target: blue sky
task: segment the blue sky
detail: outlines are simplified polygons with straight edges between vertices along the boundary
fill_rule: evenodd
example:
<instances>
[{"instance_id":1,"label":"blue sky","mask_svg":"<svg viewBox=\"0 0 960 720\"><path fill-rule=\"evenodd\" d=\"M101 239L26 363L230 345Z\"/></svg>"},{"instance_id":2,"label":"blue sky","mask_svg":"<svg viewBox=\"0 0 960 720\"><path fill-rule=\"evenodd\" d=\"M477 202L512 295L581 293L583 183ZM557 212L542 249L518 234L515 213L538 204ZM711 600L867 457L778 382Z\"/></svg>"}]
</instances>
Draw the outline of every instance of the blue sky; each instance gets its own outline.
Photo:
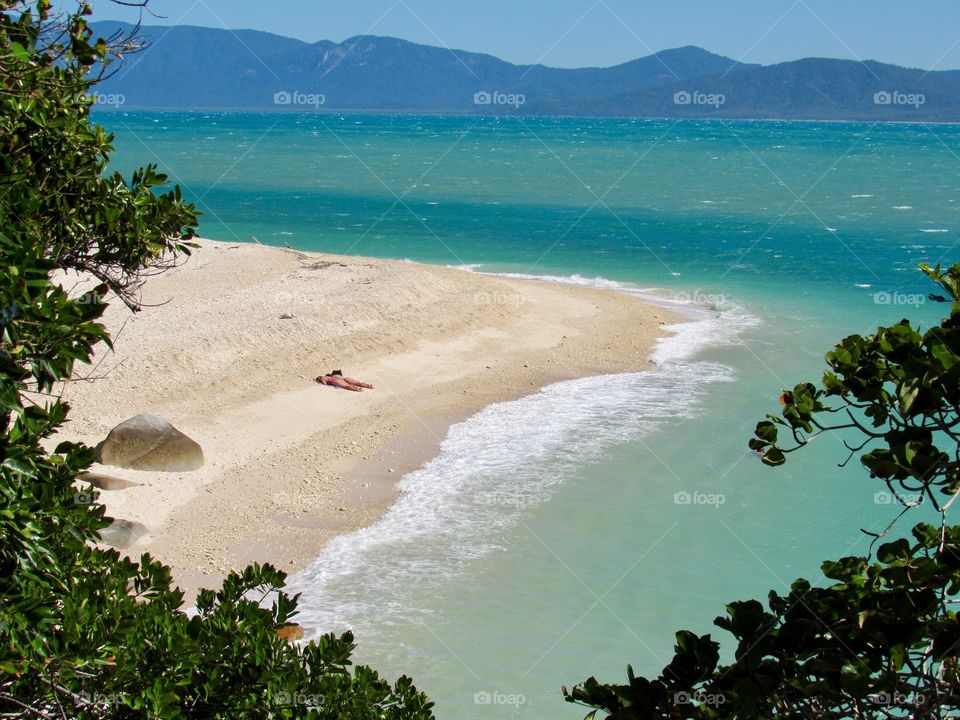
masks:
<instances>
[{"instance_id":1,"label":"blue sky","mask_svg":"<svg viewBox=\"0 0 960 720\"><path fill-rule=\"evenodd\" d=\"M960 69L960 3L956 0L927 0L915 3L898 0L678 0L655 2L632 0L284 0L270 4L257 0L151 0L150 7L165 18L145 17L144 24L191 24L215 27L258 29L311 41L326 39L338 41L360 34L389 35L421 43L489 53L515 63L541 63L561 67L608 66L669 48L692 44L748 62L767 64L812 56L878 60L927 69ZM94 0L95 18L136 20L136 12L103 0Z\"/></svg>"}]
</instances>

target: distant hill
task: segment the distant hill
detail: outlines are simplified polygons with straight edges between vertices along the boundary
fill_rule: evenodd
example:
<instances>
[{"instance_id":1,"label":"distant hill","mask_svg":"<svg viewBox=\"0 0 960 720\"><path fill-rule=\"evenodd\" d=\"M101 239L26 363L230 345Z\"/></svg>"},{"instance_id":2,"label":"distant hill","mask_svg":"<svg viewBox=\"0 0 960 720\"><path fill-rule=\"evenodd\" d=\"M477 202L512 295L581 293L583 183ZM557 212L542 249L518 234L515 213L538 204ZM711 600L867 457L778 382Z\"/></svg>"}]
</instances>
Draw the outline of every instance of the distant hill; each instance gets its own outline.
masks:
<instances>
[{"instance_id":1,"label":"distant hill","mask_svg":"<svg viewBox=\"0 0 960 720\"><path fill-rule=\"evenodd\" d=\"M928 72L879 63L824 59L805 59L766 67L738 68L726 74L696 78L693 82L674 81L642 91L578 99L574 102L531 103L526 111L536 114L542 113L613 116L757 118L824 120L923 121L960 122L960 71Z\"/></svg>"},{"instance_id":2,"label":"distant hill","mask_svg":"<svg viewBox=\"0 0 960 720\"><path fill-rule=\"evenodd\" d=\"M100 89L104 106L128 109L177 109L327 111L394 111L398 112L667 117L706 117L853 120L960 121L960 71L928 72L874 62L809 59L769 66L744 64L693 46L669 50L609 68L559 69L539 65L517 66L488 55L421 45L393 38L361 36L339 43L325 41L310 43L257 31L233 31L187 26L141 28L148 49L127 57ZM102 37L131 29L131 25L101 21L92 27Z\"/></svg>"}]
</instances>

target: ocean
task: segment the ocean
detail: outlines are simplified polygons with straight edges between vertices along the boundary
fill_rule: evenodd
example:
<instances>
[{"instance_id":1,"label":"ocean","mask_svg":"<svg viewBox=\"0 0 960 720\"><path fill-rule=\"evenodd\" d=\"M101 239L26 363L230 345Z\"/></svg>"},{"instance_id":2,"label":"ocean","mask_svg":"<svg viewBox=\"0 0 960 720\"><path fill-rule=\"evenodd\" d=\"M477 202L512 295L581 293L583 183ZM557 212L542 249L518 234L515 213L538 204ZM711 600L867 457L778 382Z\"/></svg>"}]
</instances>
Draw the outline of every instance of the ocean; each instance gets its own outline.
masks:
<instances>
[{"instance_id":1,"label":"ocean","mask_svg":"<svg viewBox=\"0 0 960 720\"><path fill-rule=\"evenodd\" d=\"M300 622L327 630L354 629L358 659L393 677L406 673L436 701L438 718L579 718L587 711L564 703L559 690L593 676L622 683L629 662L638 674L656 674L670 660L676 630L708 632L727 602L785 591L796 576L818 581L821 560L865 552L869 541L860 529L880 531L897 510L856 462L839 468L847 454L838 437L822 437L779 469L765 468L746 446L756 422L777 409L780 388L821 377L824 353L843 337L908 317L928 327L943 314L925 295L933 289L916 265L960 262L960 126L869 124L288 114L145 113L101 111L95 119L116 133L113 165L122 172L153 161L202 209L201 234L212 239L289 245L298 249L412 260L612 289L682 310L692 318L657 346L651 372L562 382L514 402L493 405L450 429L437 458L401 479L402 497L378 524L334 540L311 567L290 579L302 596Z\"/></svg>"}]
</instances>

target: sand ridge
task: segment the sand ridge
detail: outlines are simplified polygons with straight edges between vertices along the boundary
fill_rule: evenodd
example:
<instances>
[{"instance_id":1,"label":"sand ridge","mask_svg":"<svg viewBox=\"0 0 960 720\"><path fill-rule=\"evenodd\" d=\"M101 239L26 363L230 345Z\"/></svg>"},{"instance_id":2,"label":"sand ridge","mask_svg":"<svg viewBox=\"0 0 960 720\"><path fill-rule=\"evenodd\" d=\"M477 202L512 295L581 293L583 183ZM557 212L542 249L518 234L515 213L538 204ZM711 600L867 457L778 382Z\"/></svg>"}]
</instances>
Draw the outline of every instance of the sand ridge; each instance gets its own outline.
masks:
<instances>
[{"instance_id":1,"label":"sand ridge","mask_svg":"<svg viewBox=\"0 0 960 720\"><path fill-rule=\"evenodd\" d=\"M680 321L675 315L615 292L525 280L496 278L445 267L365 258L310 254L260 245L204 241L186 264L148 281L143 290L144 310L134 316L118 302L110 305L103 320L115 338L114 351L102 348L95 369L81 367L64 392L73 409L60 438L96 444L118 423L143 411L161 415L201 444L208 462L193 473L149 473L96 465L93 469L140 483L139 487L100 493L110 516L143 523L151 531L126 551L135 558L145 551L169 564L191 602L197 587L215 587L229 569L239 569L255 559L291 572L310 562L332 536L374 523L395 498L394 482L436 453L447 426L493 402L518 398L554 381L592 375L643 370L663 324ZM358 394L321 386L312 378L334 369L374 384L377 389Z\"/></svg>"}]
</instances>

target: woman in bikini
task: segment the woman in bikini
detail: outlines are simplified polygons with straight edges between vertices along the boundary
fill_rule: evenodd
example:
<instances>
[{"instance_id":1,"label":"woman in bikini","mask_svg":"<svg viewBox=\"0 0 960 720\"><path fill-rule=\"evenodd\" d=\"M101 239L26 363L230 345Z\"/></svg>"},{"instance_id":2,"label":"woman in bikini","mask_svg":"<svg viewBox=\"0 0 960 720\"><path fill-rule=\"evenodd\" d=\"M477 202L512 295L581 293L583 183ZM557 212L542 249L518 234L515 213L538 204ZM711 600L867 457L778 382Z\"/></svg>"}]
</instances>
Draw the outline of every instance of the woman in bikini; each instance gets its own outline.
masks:
<instances>
[{"instance_id":1,"label":"woman in bikini","mask_svg":"<svg viewBox=\"0 0 960 720\"><path fill-rule=\"evenodd\" d=\"M357 392L361 392L365 389L373 389L373 385L356 380L342 375L342 371L336 370L324 375L319 376L314 380L320 384Z\"/></svg>"}]
</instances>

